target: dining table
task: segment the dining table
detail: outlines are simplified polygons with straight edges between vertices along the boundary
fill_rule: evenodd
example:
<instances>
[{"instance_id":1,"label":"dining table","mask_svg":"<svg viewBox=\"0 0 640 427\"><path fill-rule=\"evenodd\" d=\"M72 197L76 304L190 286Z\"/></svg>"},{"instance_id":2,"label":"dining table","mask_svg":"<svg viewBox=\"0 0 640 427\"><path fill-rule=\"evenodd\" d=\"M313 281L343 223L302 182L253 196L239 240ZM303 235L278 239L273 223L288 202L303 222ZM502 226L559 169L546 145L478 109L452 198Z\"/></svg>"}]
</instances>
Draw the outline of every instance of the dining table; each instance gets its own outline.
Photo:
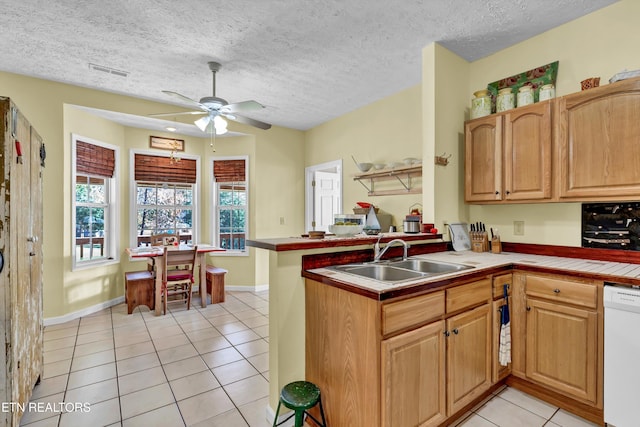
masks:
<instances>
[{"instance_id":1,"label":"dining table","mask_svg":"<svg viewBox=\"0 0 640 427\"><path fill-rule=\"evenodd\" d=\"M155 309L155 315L160 315L162 304L162 280L164 264L163 260L164 254L164 246L143 246L139 247L126 249L127 254L132 258L147 258L152 260L155 267L155 282L154 287ZM196 262L199 273L199 290L201 297L203 309L207 306L206 267L205 255L209 253L226 251L226 249L206 244L197 244ZM193 245L181 244L180 245L168 246L168 250L175 251L184 252L185 264L191 263L191 255L188 253L193 249ZM196 266L193 267L195 272Z\"/></svg>"}]
</instances>

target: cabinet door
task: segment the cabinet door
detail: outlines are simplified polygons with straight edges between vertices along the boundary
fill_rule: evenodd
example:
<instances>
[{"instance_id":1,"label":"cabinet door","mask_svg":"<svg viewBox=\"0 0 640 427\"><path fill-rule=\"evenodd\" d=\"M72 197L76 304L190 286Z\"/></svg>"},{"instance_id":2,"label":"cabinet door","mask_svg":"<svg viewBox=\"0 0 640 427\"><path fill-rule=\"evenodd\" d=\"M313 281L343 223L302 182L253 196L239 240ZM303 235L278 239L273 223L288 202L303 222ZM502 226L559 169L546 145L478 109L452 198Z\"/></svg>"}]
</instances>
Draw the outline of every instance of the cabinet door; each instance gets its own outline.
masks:
<instances>
[{"instance_id":1,"label":"cabinet door","mask_svg":"<svg viewBox=\"0 0 640 427\"><path fill-rule=\"evenodd\" d=\"M504 200L530 200L551 198L551 102L544 102L511 110L504 115Z\"/></svg>"},{"instance_id":2,"label":"cabinet door","mask_svg":"<svg viewBox=\"0 0 640 427\"><path fill-rule=\"evenodd\" d=\"M381 381L382 397L382 414L383 426L437 426L446 418L445 394L444 321L438 321L431 324L386 340L382 342L381 360L383 372Z\"/></svg>"},{"instance_id":3,"label":"cabinet door","mask_svg":"<svg viewBox=\"0 0 640 427\"><path fill-rule=\"evenodd\" d=\"M502 115L492 115L465 123L465 201L493 201L502 199Z\"/></svg>"},{"instance_id":4,"label":"cabinet door","mask_svg":"<svg viewBox=\"0 0 640 427\"><path fill-rule=\"evenodd\" d=\"M492 308L493 326L493 334L492 345L493 347L491 360L492 362L492 382L495 383L508 376L511 372L511 363L505 366L501 365L499 361L499 353L501 325L501 308L506 304L502 298L501 300L497 300L492 302L493 310Z\"/></svg>"},{"instance_id":5,"label":"cabinet door","mask_svg":"<svg viewBox=\"0 0 640 427\"><path fill-rule=\"evenodd\" d=\"M629 198L637 197L640 192L640 106L640 78L604 86L564 97L559 99L558 108L559 117L557 131L560 149L560 176L561 182L560 197L596 200L608 197Z\"/></svg>"},{"instance_id":6,"label":"cabinet door","mask_svg":"<svg viewBox=\"0 0 640 427\"><path fill-rule=\"evenodd\" d=\"M491 333L491 321L490 304L485 304L477 308L447 319L447 330L450 334L447 340L447 399L448 413L452 415L489 388L491 384L491 360L492 356Z\"/></svg>"},{"instance_id":7,"label":"cabinet door","mask_svg":"<svg viewBox=\"0 0 640 427\"><path fill-rule=\"evenodd\" d=\"M596 403L597 367L597 312L533 299L527 299L526 374L529 379L548 386L563 394L594 404Z\"/></svg>"}]
</instances>

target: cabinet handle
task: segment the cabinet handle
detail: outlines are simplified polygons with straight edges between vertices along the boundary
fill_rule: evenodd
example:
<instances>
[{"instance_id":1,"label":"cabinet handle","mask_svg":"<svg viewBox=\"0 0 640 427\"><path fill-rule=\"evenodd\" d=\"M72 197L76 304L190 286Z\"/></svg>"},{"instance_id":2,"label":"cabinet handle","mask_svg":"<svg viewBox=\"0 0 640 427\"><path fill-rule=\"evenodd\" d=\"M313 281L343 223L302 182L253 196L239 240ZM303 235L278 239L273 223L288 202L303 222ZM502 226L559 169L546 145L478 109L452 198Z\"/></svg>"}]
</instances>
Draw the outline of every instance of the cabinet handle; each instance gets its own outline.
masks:
<instances>
[{"instance_id":1,"label":"cabinet handle","mask_svg":"<svg viewBox=\"0 0 640 427\"><path fill-rule=\"evenodd\" d=\"M31 252L30 251L29 256L36 256L36 253L35 252Z\"/></svg>"},{"instance_id":2,"label":"cabinet handle","mask_svg":"<svg viewBox=\"0 0 640 427\"><path fill-rule=\"evenodd\" d=\"M27 241L30 242L32 242L37 243L38 241L38 237L36 236L32 236L34 237L27 237Z\"/></svg>"},{"instance_id":3,"label":"cabinet handle","mask_svg":"<svg viewBox=\"0 0 640 427\"><path fill-rule=\"evenodd\" d=\"M560 289L557 288L552 291L557 294L561 293L560 292Z\"/></svg>"},{"instance_id":4,"label":"cabinet handle","mask_svg":"<svg viewBox=\"0 0 640 427\"><path fill-rule=\"evenodd\" d=\"M456 327L454 330L453 328L453 333L457 335L459 332L459 331Z\"/></svg>"},{"instance_id":5,"label":"cabinet handle","mask_svg":"<svg viewBox=\"0 0 640 427\"><path fill-rule=\"evenodd\" d=\"M449 331L445 331L442 333L446 336L444 337L448 337L450 336L450 332Z\"/></svg>"},{"instance_id":6,"label":"cabinet handle","mask_svg":"<svg viewBox=\"0 0 640 427\"><path fill-rule=\"evenodd\" d=\"M495 191L495 194L498 195L500 194L499 191Z\"/></svg>"},{"instance_id":7,"label":"cabinet handle","mask_svg":"<svg viewBox=\"0 0 640 427\"><path fill-rule=\"evenodd\" d=\"M526 308L526 311L530 311L531 309L530 305L529 307L528 305Z\"/></svg>"},{"instance_id":8,"label":"cabinet handle","mask_svg":"<svg viewBox=\"0 0 640 427\"><path fill-rule=\"evenodd\" d=\"M510 191L506 191L506 193L508 196L511 192Z\"/></svg>"}]
</instances>

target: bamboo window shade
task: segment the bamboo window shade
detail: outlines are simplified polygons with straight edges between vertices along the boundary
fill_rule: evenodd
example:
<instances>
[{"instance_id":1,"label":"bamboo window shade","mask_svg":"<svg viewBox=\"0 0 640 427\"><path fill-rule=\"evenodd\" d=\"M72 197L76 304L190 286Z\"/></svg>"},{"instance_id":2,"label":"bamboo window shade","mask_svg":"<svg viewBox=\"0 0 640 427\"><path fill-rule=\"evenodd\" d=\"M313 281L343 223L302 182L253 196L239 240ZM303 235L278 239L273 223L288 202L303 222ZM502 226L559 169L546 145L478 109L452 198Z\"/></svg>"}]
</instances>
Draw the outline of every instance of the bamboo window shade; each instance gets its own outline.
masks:
<instances>
[{"instance_id":1,"label":"bamboo window shade","mask_svg":"<svg viewBox=\"0 0 640 427\"><path fill-rule=\"evenodd\" d=\"M81 141L76 141L76 174L84 174L109 178L113 177L115 165L115 151L107 148Z\"/></svg>"},{"instance_id":2,"label":"bamboo window shade","mask_svg":"<svg viewBox=\"0 0 640 427\"><path fill-rule=\"evenodd\" d=\"M135 154L134 169L135 167L134 179L138 181L163 182L196 184L197 175L195 159L186 159L182 158L179 162L172 161L170 157L157 156L141 154Z\"/></svg>"},{"instance_id":3,"label":"bamboo window shade","mask_svg":"<svg viewBox=\"0 0 640 427\"><path fill-rule=\"evenodd\" d=\"M214 178L216 182L242 182L246 181L246 170L245 172L246 163L244 159L238 160L215 160L213 167Z\"/></svg>"}]
</instances>

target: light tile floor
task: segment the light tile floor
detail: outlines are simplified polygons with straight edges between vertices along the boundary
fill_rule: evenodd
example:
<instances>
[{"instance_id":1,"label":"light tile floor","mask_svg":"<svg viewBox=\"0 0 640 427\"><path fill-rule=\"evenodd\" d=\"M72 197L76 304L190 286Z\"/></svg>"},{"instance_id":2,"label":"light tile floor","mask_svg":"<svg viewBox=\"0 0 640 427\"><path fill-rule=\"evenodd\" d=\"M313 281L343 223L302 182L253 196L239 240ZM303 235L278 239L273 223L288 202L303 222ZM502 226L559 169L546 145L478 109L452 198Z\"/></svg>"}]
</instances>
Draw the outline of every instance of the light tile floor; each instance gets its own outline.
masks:
<instances>
[{"instance_id":1,"label":"light tile floor","mask_svg":"<svg viewBox=\"0 0 640 427\"><path fill-rule=\"evenodd\" d=\"M125 303L70 322L44 328L44 374L41 383L35 388L31 403L40 405L38 411L26 412L20 426L39 427L73 427L96 426L123 427L146 426L168 427L181 426L267 427L266 408L268 401L268 291L262 292L226 292L226 302L201 308L199 299L195 297L190 311L181 302L170 303L168 315L157 317L145 307L138 307L132 315L127 315ZM460 427L485 427L544 426L587 427L595 425L512 388L503 388L453 425ZM91 411L74 410L69 404L87 404Z\"/></svg>"}]
</instances>

